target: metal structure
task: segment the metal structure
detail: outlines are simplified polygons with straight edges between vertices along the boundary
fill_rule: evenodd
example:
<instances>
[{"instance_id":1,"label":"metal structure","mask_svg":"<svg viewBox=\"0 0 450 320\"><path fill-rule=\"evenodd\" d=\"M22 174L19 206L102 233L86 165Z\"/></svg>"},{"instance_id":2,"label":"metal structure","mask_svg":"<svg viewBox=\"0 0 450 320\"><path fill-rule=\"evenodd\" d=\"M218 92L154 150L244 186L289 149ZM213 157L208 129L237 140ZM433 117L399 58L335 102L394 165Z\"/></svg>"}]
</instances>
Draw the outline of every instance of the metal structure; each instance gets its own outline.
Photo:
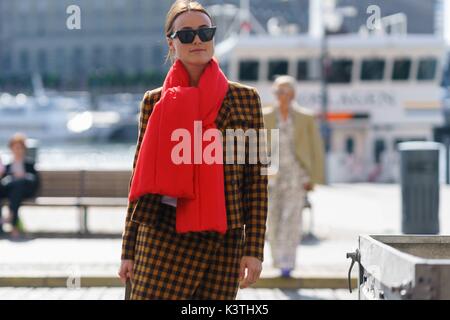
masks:
<instances>
[{"instance_id":1,"label":"metal structure","mask_svg":"<svg viewBox=\"0 0 450 320\"><path fill-rule=\"evenodd\" d=\"M450 236L420 236L375 235L367 236L359 236L359 246L355 252L347 254L347 258L352 258L352 266L357 262L359 266L358 287L359 292L358 296L360 300L406 300L411 299L416 300L429 299L433 300L450 299Z\"/></svg>"}]
</instances>

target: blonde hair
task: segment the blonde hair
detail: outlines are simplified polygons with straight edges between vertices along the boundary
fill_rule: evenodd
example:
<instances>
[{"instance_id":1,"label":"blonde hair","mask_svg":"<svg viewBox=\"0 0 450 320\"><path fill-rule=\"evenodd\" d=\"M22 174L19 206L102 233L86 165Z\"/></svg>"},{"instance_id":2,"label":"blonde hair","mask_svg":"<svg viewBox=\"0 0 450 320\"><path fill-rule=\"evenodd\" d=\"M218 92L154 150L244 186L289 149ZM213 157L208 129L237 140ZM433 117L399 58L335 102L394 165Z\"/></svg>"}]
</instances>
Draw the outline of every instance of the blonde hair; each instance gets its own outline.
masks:
<instances>
[{"instance_id":1,"label":"blonde hair","mask_svg":"<svg viewBox=\"0 0 450 320\"><path fill-rule=\"evenodd\" d=\"M192 11L196 11L201 12L207 15L212 23L214 23L210 15L206 10L200 3L196 1L184 0L176 0L172 5L167 14L166 19L164 31L167 38L173 31L173 24L176 18L180 15L185 12ZM169 49L165 59L166 64L169 58L170 58L172 65L175 60L174 52Z\"/></svg>"},{"instance_id":2,"label":"blonde hair","mask_svg":"<svg viewBox=\"0 0 450 320\"><path fill-rule=\"evenodd\" d=\"M289 86L292 91L295 97L296 91L296 83L297 83L295 78L291 76L287 75L281 75L276 77L273 83L273 87L272 87L274 90L278 88L279 86L284 85Z\"/></svg>"},{"instance_id":3,"label":"blonde hair","mask_svg":"<svg viewBox=\"0 0 450 320\"><path fill-rule=\"evenodd\" d=\"M27 148L26 143L27 138L24 134L20 133L15 133L10 139L8 145L10 149L16 144L20 144L22 147L26 149Z\"/></svg>"}]
</instances>

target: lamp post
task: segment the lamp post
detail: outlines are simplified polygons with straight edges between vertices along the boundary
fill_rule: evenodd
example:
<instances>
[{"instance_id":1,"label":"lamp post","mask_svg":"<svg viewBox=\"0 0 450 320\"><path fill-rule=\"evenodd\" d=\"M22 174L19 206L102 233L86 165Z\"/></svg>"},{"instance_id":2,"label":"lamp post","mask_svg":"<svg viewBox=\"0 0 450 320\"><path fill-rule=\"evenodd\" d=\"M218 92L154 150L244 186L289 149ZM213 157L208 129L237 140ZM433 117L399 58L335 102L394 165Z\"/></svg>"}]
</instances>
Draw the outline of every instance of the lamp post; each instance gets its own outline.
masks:
<instances>
[{"instance_id":1,"label":"lamp post","mask_svg":"<svg viewBox=\"0 0 450 320\"><path fill-rule=\"evenodd\" d=\"M311 36L320 38L320 48L321 84L320 88L321 104L320 130L324 141L326 155L325 174L327 184L329 179L327 160L329 154L331 150L332 132L328 117L329 102L328 95L328 81L331 68L331 60L328 53L328 34L337 32L341 29L344 17L356 16L357 12L356 8L352 6L340 7L336 8L336 0L310 0L310 13L309 17L310 21L309 31Z\"/></svg>"},{"instance_id":2,"label":"lamp post","mask_svg":"<svg viewBox=\"0 0 450 320\"><path fill-rule=\"evenodd\" d=\"M325 151L327 156L331 149L331 130L327 115L328 115L328 82L330 67L330 61L328 56L327 39L327 32L325 29L321 41L320 61L321 69L321 108L320 127L323 139L324 139Z\"/></svg>"}]
</instances>

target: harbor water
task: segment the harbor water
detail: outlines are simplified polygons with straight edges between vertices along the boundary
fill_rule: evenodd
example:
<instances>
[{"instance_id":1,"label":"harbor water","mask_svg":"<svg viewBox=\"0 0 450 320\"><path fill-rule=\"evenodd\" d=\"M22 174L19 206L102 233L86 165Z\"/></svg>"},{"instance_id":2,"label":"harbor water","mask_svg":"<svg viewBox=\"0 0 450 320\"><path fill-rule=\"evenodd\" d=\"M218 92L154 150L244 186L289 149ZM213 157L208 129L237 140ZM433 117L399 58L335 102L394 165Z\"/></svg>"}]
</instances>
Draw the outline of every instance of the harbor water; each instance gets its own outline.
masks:
<instances>
[{"instance_id":1,"label":"harbor water","mask_svg":"<svg viewBox=\"0 0 450 320\"><path fill-rule=\"evenodd\" d=\"M38 145L37 157L36 161L38 170L73 170L77 169L114 170L131 170L136 146L136 143L93 143L68 143L60 144ZM3 163L9 163L11 156L6 144L0 147L0 155Z\"/></svg>"}]
</instances>

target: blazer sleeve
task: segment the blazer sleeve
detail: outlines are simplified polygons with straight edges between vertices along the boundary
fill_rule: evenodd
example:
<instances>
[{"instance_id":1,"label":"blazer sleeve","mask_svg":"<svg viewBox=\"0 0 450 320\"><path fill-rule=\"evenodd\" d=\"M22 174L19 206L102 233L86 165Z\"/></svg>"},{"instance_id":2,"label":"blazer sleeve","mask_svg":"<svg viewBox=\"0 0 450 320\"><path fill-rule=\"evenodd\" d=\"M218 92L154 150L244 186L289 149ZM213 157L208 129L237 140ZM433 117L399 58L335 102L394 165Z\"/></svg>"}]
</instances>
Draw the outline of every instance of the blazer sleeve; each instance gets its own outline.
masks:
<instances>
[{"instance_id":1,"label":"blazer sleeve","mask_svg":"<svg viewBox=\"0 0 450 320\"><path fill-rule=\"evenodd\" d=\"M260 144L259 133L259 129L264 129L264 122L260 98L256 90L253 89L251 100L253 112L253 128L257 129L258 139L256 139L258 146L254 146L249 142L248 147L246 151L258 152L258 160L256 164L246 163L244 167L244 190L245 222L245 232L244 255L258 258L262 262L263 258L266 227L266 223L268 208L268 183L267 168L267 141L264 139Z\"/></svg>"},{"instance_id":2,"label":"blazer sleeve","mask_svg":"<svg viewBox=\"0 0 450 320\"><path fill-rule=\"evenodd\" d=\"M131 220L131 217L136 204L138 200L130 202L128 202L127 213L126 215L125 226L122 236L122 249L121 260L134 260L134 253L138 223ZM133 168L129 184L129 189L131 186L132 179L134 172L135 168L137 159L144 135L148 120L152 110L152 105L153 105L151 92L147 91L144 95L140 105L139 127L138 132L137 146L135 152L133 164Z\"/></svg>"}]
</instances>

